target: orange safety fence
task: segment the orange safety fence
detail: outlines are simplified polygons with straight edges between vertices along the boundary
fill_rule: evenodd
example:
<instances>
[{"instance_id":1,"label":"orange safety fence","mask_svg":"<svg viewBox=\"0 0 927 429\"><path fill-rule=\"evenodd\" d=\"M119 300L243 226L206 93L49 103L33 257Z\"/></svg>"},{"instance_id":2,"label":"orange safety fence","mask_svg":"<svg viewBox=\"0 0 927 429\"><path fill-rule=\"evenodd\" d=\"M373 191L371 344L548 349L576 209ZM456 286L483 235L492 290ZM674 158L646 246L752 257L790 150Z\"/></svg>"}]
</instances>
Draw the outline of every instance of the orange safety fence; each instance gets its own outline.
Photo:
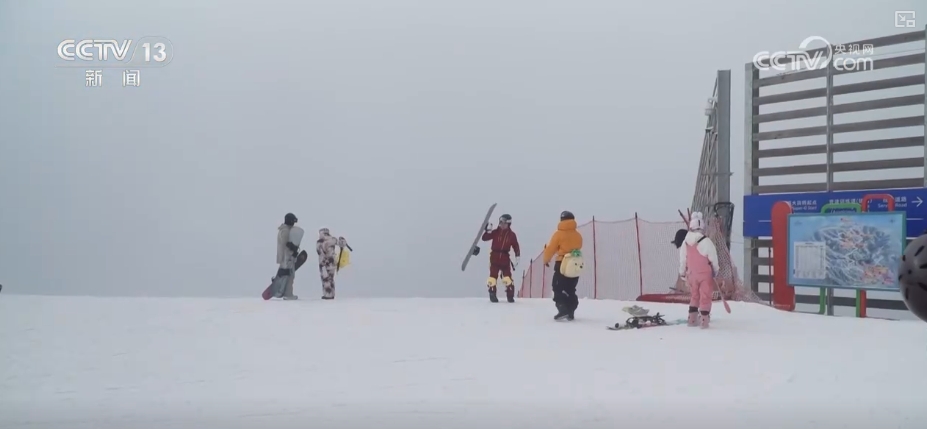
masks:
<instances>
[{"instance_id":1,"label":"orange safety fence","mask_svg":"<svg viewBox=\"0 0 927 429\"><path fill-rule=\"evenodd\" d=\"M653 301L662 302L688 302L688 290L678 277L679 251L672 243L677 230L686 229L687 225L681 220L667 222L652 222L641 219L636 215L631 219L619 221L600 221L595 219L579 226L578 231L585 237L582 251L585 267L577 286L577 294L580 298ZM721 229L721 223L709 217L706 233L716 244L721 267L718 278L728 299L755 302L761 302L751 291L745 290L734 265L728 248L723 244L725 239ZM553 275L553 261L549 267L543 265L542 252L532 259L524 272L518 296L524 298L552 298L551 283Z\"/></svg>"}]
</instances>

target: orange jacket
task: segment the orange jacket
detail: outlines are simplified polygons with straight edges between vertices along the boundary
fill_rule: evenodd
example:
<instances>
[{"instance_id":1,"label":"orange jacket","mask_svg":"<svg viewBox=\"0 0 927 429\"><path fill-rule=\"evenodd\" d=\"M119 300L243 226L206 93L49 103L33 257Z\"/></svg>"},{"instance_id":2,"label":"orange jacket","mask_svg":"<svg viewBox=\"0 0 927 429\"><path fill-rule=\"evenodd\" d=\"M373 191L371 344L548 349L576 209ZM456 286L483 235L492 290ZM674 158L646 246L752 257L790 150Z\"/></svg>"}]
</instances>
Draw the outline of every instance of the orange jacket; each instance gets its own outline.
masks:
<instances>
[{"instance_id":1,"label":"orange jacket","mask_svg":"<svg viewBox=\"0 0 927 429\"><path fill-rule=\"evenodd\" d=\"M558 225L557 230L552 236L547 246L545 247L543 256L545 264L549 263L556 253L556 261L561 261L565 255L573 250L582 248L583 244L583 240L582 236L577 230L577 225L576 221L572 219L560 221Z\"/></svg>"}]
</instances>

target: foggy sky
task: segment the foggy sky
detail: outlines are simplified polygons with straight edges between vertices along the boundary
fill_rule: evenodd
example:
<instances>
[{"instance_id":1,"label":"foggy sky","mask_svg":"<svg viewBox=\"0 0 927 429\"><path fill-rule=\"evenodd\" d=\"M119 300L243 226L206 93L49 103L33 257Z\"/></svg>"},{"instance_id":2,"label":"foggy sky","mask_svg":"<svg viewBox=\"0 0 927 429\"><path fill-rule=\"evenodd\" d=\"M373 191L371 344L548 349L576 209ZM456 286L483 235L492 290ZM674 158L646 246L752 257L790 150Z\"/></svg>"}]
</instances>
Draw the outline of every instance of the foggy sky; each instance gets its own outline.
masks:
<instances>
[{"instance_id":1,"label":"foggy sky","mask_svg":"<svg viewBox=\"0 0 927 429\"><path fill-rule=\"evenodd\" d=\"M257 296L275 272L275 233L286 212L296 213L310 247L320 226L346 237L354 248L351 266L337 276L338 296L484 296L485 252L463 274L458 267L489 204L500 203L493 217L510 212L524 251L516 279L553 232L560 210L572 210L579 220L641 218L672 222L691 203L706 117L703 112L717 69L732 69L732 200L738 205L734 235L740 235L743 158L743 67L758 50L794 50L805 37L818 34L832 41L851 41L895 33L893 11L919 9L918 19L927 21L927 10L920 1L671 1L667 2L494 0L182 1L0 1L0 193L0 283L8 294ZM105 70L103 88L85 88L83 69L59 69L55 48L61 40L92 38L137 39L150 35L165 36L174 43L175 59L164 69L142 69L140 88L123 88L117 71ZM296 294L313 299L322 294L313 256L296 277Z\"/></svg>"}]
</instances>

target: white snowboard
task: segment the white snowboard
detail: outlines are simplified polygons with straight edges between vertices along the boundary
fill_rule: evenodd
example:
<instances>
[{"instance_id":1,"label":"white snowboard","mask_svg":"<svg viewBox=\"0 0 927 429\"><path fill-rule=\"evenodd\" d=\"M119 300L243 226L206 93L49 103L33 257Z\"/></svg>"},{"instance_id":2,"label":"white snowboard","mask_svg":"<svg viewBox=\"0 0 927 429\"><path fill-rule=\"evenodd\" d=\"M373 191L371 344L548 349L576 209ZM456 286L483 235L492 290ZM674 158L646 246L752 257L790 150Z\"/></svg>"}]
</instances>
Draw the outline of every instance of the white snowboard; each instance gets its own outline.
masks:
<instances>
[{"instance_id":1,"label":"white snowboard","mask_svg":"<svg viewBox=\"0 0 927 429\"><path fill-rule=\"evenodd\" d=\"M488 224L490 218L497 204L498 203L493 203L490 207L486 214L479 230L471 245L469 250L463 261L461 266L461 270L464 271L471 257L479 253L479 249L477 245Z\"/></svg>"},{"instance_id":2,"label":"white snowboard","mask_svg":"<svg viewBox=\"0 0 927 429\"><path fill-rule=\"evenodd\" d=\"M291 242L298 246L300 246L303 237L305 232L301 227L295 225L290 229L289 236L289 242Z\"/></svg>"}]
</instances>

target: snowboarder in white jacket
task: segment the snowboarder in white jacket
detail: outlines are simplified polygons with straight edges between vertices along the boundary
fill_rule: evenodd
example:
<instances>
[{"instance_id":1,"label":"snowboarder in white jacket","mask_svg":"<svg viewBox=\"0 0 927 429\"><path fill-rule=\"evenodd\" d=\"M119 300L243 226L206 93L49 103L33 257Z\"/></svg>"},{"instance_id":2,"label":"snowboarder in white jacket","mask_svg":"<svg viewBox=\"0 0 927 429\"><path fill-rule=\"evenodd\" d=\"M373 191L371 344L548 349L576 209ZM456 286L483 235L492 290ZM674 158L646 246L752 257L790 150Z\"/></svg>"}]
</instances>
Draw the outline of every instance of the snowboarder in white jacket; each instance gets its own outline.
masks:
<instances>
[{"instance_id":1,"label":"snowboarder in white jacket","mask_svg":"<svg viewBox=\"0 0 927 429\"><path fill-rule=\"evenodd\" d=\"M294 300L299 298L293 294L293 287L295 276L295 268L299 247L293 243L289 242L290 231L299 219L292 213L286 213L284 223L278 227L276 261L279 266L277 277L281 277L286 276L286 280L282 295L283 300Z\"/></svg>"},{"instance_id":2,"label":"snowboarder in white jacket","mask_svg":"<svg viewBox=\"0 0 927 429\"><path fill-rule=\"evenodd\" d=\"M338 263L337 259L339 255L336 251L336 246L343 248L349 247L344 237L335 237L331 235L328 228L321 228L319 231L319 238L317 241L316 248L319 259L319 268L323 291L322 299L327 300L331 300L335 298L335 288L334 277L337 270Z\"/></svg>"}]
</instances>

